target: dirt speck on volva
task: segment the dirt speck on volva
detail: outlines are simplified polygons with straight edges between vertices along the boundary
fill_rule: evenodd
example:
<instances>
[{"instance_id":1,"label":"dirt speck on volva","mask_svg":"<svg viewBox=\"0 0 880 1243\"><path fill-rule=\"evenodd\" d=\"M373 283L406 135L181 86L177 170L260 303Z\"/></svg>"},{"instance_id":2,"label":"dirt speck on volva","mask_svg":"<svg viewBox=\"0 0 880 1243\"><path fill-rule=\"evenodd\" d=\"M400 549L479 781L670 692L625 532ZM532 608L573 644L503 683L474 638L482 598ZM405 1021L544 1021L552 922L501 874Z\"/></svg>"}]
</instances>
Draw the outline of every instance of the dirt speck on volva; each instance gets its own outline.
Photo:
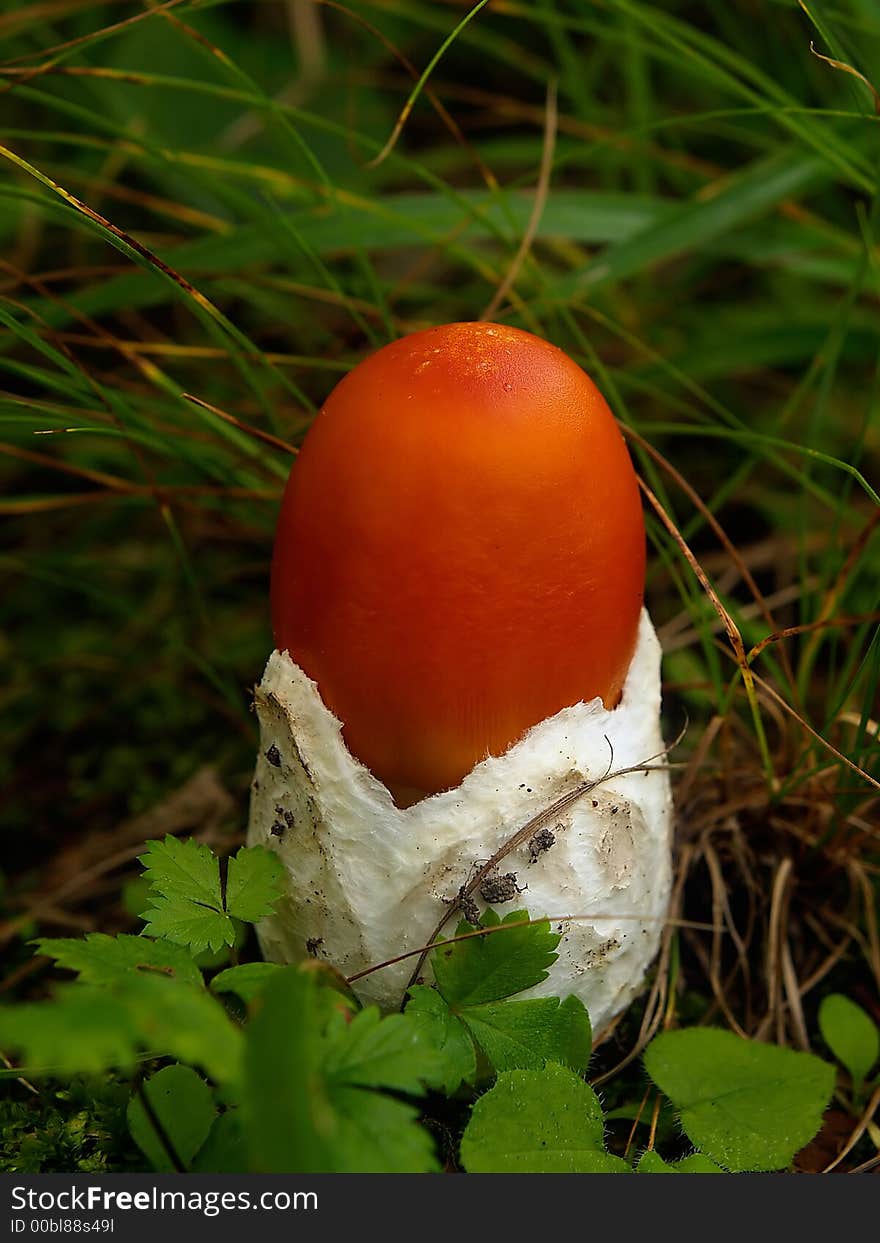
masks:
<instances>
[{"instance_id":1,"label":"dirt speck on volva","mask_svg":"<svg viewBox=\"0 0 880 1243\"><path fill-rule=\"evenodd\" d=\"M541 855L555 844L556 840L554 832L548 828L541 828L530 840L528 844L530 863L535 863Z\"/></svg>"},{"instance_id":2,"label":"dirt speck on volva","mask_svg":"<svg viewBox=\"0 0 880 1243\"><path fill-rule=\"evenodd\" d=\"M479 892L484 901L491 905L504 903L512 900L524 890L517 885L517 873L511 873L487 877L480 885Z\"/></svg>"}]
</instances>

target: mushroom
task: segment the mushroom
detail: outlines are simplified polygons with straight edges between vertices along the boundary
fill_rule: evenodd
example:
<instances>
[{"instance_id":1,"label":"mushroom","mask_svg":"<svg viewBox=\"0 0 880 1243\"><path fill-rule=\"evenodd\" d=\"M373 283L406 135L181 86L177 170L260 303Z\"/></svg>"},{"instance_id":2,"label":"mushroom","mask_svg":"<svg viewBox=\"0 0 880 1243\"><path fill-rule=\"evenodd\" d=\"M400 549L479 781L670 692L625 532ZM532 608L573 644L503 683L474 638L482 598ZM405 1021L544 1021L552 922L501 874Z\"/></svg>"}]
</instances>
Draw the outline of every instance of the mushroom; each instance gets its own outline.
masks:
<instances>
[{"instance_id":1,"label":"mushroom","mask_svg":"<svg viewBox=\"0 0 880 1243\"><path fill-rule=\"evenodd\" d=\"M337 385L314 422L290 474L279 517L272 571L273 652L254 699L262 730L247 840L276 849L287 869L287 895L259 931L266 957L284 962L304 958L313 945L349 977L422 946L465 891L471 917L482 903L526 902L532 916L562 917L560 960L532 995L577 993L598 1027L632 999L656 950L670 888L670 789L663 764L614 776L661 754L659 646L643 603L645 540L637 480L616 421L594 383L562 350L525 331L492 323L459 323L407 335L368 357ZM364 976L356 986L364 1000L399 1005L414 963L403 961ZM470 892L469 883L498 854L499 866ZM504 847L534 818L536 828L505 853ZM558 803L560 814L542 824L538 814Z\"/></svg>"}]
</instances>

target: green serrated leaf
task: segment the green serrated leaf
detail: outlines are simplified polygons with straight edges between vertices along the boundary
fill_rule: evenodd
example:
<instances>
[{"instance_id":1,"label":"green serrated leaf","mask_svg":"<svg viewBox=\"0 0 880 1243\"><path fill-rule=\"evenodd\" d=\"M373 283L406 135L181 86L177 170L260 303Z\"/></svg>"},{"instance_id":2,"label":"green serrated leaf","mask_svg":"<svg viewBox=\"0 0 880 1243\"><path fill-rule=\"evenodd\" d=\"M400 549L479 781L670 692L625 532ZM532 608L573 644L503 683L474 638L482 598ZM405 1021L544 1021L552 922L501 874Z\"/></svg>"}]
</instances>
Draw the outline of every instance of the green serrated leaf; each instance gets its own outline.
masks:
<instances>
[{"instance_id":1,"label":"green serrated leaf","mask_svg":"<svg viewBox=\"0 0 880 1243\"><path fill-rule=\"evenodd\" d=\"M260 846L242 848L229 860L226 891L226 910L231 916L254 924L272 912L281 895L284 870L282 863L276 854Z\"/></svg>"},{"instance_id":2,"label":"green serrated leaf","mask_svg":"<svg viewBox=\"0 0 880 1243\"><path fill-rule=\"evenodd\" d=\"M414 1173L437 1172L439 1168L430 1134L418 1123L419 1110L408 1104L380 1094L340 1085L332 1093L334 1120L331 1170L338 1172L381 1173Z\"/></svg>"},{"instance_id":3,"label":"green serrated leaf","mask_svg":"<svg viewBox=\"0 0 880 1243\"><path fill-rule=\"evenodd\" d=\"M818 1020L823 1039L834 1056L848 1071L855 1085L862 1085L880 1055L880 1030L867 1013L858 1005L842 994L833 994L824 998L819 1009Z\"/></svg>"},{"instance_id":4,"label":"green serrated leaf","mask_svg":"<svg viewBox=\"0 0 880 1243\"><path fill-rule=\"evenodd\" d=\"M215 1118L216 1111L210 1090L205 1082L189 1067L175 1065L164 1068L143 1083L142 1089L165 1137L179 1160L176 1164L140 1097L134 1095L128 1104L127 1119L132 1137L157 1172L174 1172L180 1164L187 1168L207 1138Z\"/></svg>"},{"instance_id":5,"label":"green serrated leaf","mask_svg":"<svg viewBox=\"0 0 880 1243\"><path fill-rule=\"evenodd\" d=\"M162 841L153 839L147 843L147 852L139 858L151 887L167 898L182 896L216 910L222 910L219 862L209 847L198 843L192 838L182 840L169 835Z\"/></svg>"},{"instance_id":6,"label":"green serrated leaf","mask_svg":"<svg viewBox=\"0 0 880 1243\"><path fill-rule=\"evenodd\" d=\"M637 1167L637 1173L664 1174L685 1173L706 1174L717 1174L726 1173L720 1167L701 1153L695 1153L678 1161L670 1163L665 1161L652 1149L643 1153Z\"/></svg>"},{"instance_id":7,"label":"green serrated leaf","mask_svg":"<svg viewBox=\"0 0 880 1243\"><path fill-rule=\"evenodd\" d=\"M499 927L509 929L469 939L435 949L430 957L439 990L453 1010L504 999L533 986L547 978L549 968L556 960L560 936L551 931L548 920L528 924L529 914L524 911L511 912L502 920L490 909L483 915L483 926L489 928ZM458 932L474 931L469 924L461 924Z\"/></svg>"},{"instance_id":8,"label":"green serrated leaf","mask_svg":"<svg viewBox=\"0 0 880 1243\"><path fill-rule=\"evenodd\" d=\"M235 943L237 931L236 919L254 923L271 911L280 894L283 868L276 855L262 847L241 848L229 862L225 895L221 891L219 862L208 847L189 839L182 841L169 836L164 842L150 841L147 853L141 857L150 885L149 908L143 912L147 932L188 948L196 955L208 950L216 952Z\"/></svg>"},{"instance_id":9,"label":"green serrated leaf","mask_svg":"<svg viewBox=\"0 0 880 1243\"><path fill-rule=\"evenodd\" d=\"M145 921L145 932L188 948L195 955L209 949L215 952L225 945L232 945L235 940L235 927L231 919L222 911L216 911L180 896L163 898L154 896L153 901L159 903L142 913L142 917Z\"/></svg>"},{"instance_id":10,"label":"green serrated leaf","mask_svg":"<svg viewBox=\"0 0 880 1243\"><path fill-rule=\"evenodd\" d=\"M77 983L61 988L51 1001L0 1008L0 1047L23 1056L31 1073L50 1072L61 1074L96 1073L112 1069L131 1070L140 1055L169 1056L202 1068L219 1083L235 1083L239 1079L242 1035L240 1029L228 1018L221 1003L203 988L158 974L125 973L114 985L96 986Z\"/></svg>"},{"instance_id":11,"label":"green serrated leaf","mask_svg":"<svg viewBox=\"0 0 880 1243\"><path fill-rule=\"evenodd\" d=\"M198 989L153 977L136 977L126 1002L135 1013L139 1038L147 1051L159 1052L202 1069L219 1084L237 1084L240 1078L243 1049L243 1035L240 1027L230 1019L220 1001L203 988Z\"/></svg>"},{"instance_id":12,"label":"green serrated leaf","mask_svg":"<svg viewBox=\"0 0 880 1243\"><path fill-rule=\"evenodd\" d=\"M813 1055L744 1040L731 1033L708 1028L667 1032L655 1037L645 1053L645 1065L653 1081L673 1101L687 1136L709 1157L731 1171L768 1171L784 1168L819 1129L834 1088L834 1068Z\"/></svg>"},{"instance_id":13,"label":"green serrated leaf","mask_svg":"<svg viewBox=\"0 0 880 1243\"><path fill-rule=\"evenodd\" d=\"M151 841L145 854L140 859L151 886L150 907L142 913L148 933L186 947L195 955L208 949L214 951L235 942L235 926L223 908L220 881L219 862L208 847L197 843L192 839L180 840L169 836L163 841Z\"/></svg>"},{"instance_id":14,"label":"green serrated leaf","mask_svg":"<svg viewBox=\"0 0 880 1243\"><path fill-rule=\"evenodd\" d=\"M456 1091L463 1082L472 1082L476 1074L476 1060L473 1042L461 1020L453 1014L437 989L425 986L415 986L409 990L410 998L405 1011L406 1016L421 1028L427 1048L432 1051L435 1061L428 1080L429 1085L450 1095Z\"/></svg>"},{"instance_id":15,"label":"green serrated leaf","mask_svg":"<svg viewBox=\"0 0 880 1243\"><path fill-rule=\"evenodd\" d=\"M420 1096L425 1091L426 1077L433 1062L433 1052L427 1044L424 1029L403 1014L393 1015L382 1019L377 1007L369 1007L354 1016L349 1022L337 1023L328 1039L324 1062L324 1071L329 1080L350 1086L386 1088Z\"/></svg>"},{"instance_id":16,"label":"green serrated leaf","mask_svg":"<svg viewBox=\"0 0 880 1243\"><path fill-rule=\"evenodd\" d=\"M0 1045L6 1052L20 1055L26 1063L30 1074L52 1072L60 1075L99 1073L112 1068L129 1071L135 1066L139 1043L134 1018L120 998L102 989L77 984L60 989L53 1001L3 1006L0 1010Z\"/></svg>"},{"instance_id":17,"label":"green serrated leaf","mask_svg":"<svg viewBox=\"0 0 880 1243\"><path fill-rule=\"evenodd\" d=\"M568 1068L550 1063L542 1071L518 1070L501 1073L495 1086L477 1101L461 1142L461 1161L469 1173L606 1173L631 1172L628 1163L604 1150L602 1108L593 1090Z\"/></svg>"},{"instance_id":18,"label":"green serrated leaf","mask_svg":"<svg viewBox=\"0 0 880 1243\"><path fill-rule=\"evenodd\" d=\"M495 1003L461 1009L460 1017L497 1072L515 1069L539 1069L549 1061L561 1063L579 1071L585 1070L591 1051L591 1029L587 1012L578 998L570 996L562 1004L557 997Z\"/></svg>"},{"instance_id":19,"label":"green serrated leaf","mask_svg":"<svg viewBox=\"0 0 880 1243\"><path fill-rule=\"evenodd\" d=\"M53 958L61 968L78 972L82 983L98 985L113 984L126 974L161 974L194 984L202 984L202 977L190 954L183 949L166 941L154 941L147 937L122 934L111 936L99 933L91 933L82 938L41 939L35 942L37 953Z\"/></svg>"},{"instance_id":20,"label":"green serrated leaf","mask_svg":"<svg viewBox=\"0 0 880 1243\"><path fill-rule=\"evenodd\" d=\"M211 981L210 988L217 993L232 992L248 1005L252 1003L275 973L283 968L278 964L260 961L233 966L218 973Z\"/></svg>"},{"instance_id":21,"label":"green serrated leaf","mask_svg":"<svg viewBox=\"0 0 880 1243\"><path fill-rule=\"evenodd\" d=\"M417 1122L418 1110L373 1090L377 1086L392 1086L405 1090L420 1089L415 1064L418 1035L403 1015L381 1020L376 1010L364 1011L349 1022L344 999L320 985L318 974L293 967L280 969L265 987L248 1030L245 1069L244 1116L252 1169L262 1172L430 1172L438 1169L431 1138Z\"/></svg>"},{"instance_id":22,"label":"green serrated leaf","mask_svg":"<svg viewBox=\"0 0 880 1243\"><path fill-rule=\"evenodd\" d=\"M466 1056L462 1036L465 1031L481 1049L494 1070L539 1069L549 1060L581 1069L586 1066L592 1044L588 1014L578 999L539 998L513 1002L506 999L546 978L548 968L555 960L559 936L551 931L547 919L529 924L527 911L512 912L502 921L491 908L484 914L485 927L506 929L480 938L476 937L434 950L433 964L438 990L412 989L412 996L419 999L416 1010L436 1025L435 1037L450 1043L458 1064L447 1066L448 1082L473 1075L471 1064L473 1049ZM458 932L473 931L470 924L461 923Z\"/></svg>"}]
</instances>

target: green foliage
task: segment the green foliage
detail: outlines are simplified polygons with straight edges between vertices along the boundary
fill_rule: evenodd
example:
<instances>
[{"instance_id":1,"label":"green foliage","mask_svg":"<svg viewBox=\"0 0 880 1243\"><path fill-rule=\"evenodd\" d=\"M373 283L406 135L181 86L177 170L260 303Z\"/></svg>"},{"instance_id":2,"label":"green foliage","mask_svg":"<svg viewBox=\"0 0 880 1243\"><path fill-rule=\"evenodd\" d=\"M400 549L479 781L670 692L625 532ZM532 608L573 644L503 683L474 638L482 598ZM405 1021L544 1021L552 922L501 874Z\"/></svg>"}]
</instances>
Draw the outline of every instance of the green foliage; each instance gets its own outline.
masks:
<instances>
[{"instance_id":1,"label":"green foliage","mask_svg":"<svg viewBox=\"0 0 880 1243\"><path fill-rule=\"evenodd\" d=\"M161 976L130 974L127 979L103 988L79 983L61 987L51 1001L0 1008L0 1046L21 1055L29 1075L95 1073L111 1069L132 1070L142 1056L170 1056L199 1067L221 1083L238 1079L242 1039L240 1029L228 1018L220 1003L203 988Z\"/></svg>"},{"instance_id":2,"label":"green foliage","mask_svg":"<svg viewBox=\"0 0 880 1243\"><path fill-rule=\"evenodd\" d=\"M859 1006L841 994L831 994L823 999L819 1009L818 1021L823 1038L832 1053L848 1071L857 1090L864 1082L880 1055L880 1031L868 1014Z\"/></svg>"},{"instance_id":3,"label":"green foliage","mask_svg":"<svg viewBox=\"0 0 880 1243\"><path fill-rule=\"evenodd\" d=\"M430 1136L419 1125L416 1107L373 1090L389 1087L421 1096L425 1085L419 1070L421 1059L430 1064L431 1052L424 1044L424 1030L401 1015L380 1020L377 1011L367 1009L351 1021L322 995L316 975L295 968L280 970L263 990L256 1015L250 1025L245 1063L244 1095L247 1133L253 1167L262 1172L428 1172L438 1168Z\"/></svg>"},{"instance_id":4,"label":"green foliage","mask_svg":"<svg viewBox=\"0 0 880 1243\"><path fill-rule=\"evenodd\" d=\"M586 1069L591 1049L591 1028L586 1010L578 998L569 995L561 1004L558 998L543 998L473 1007L462 1010L461 1019L483 1051L496 1071L524 1068L540 1069L545 1063L557 1061L579 1071Z\"/></svg>"},{"instance_id":5,"label":"green foliage","mask_svg":"<svg viewBox=\"0 0 880 1243\"><path fill-rule=\"evenodd\" d=\"M167 939L144 936L90 934L82 939L41 939L37 949L80 977L75 984L63 986L52 1001L0 1009L0 1044L22 1055L31 1073L97 1073L111 1069L131 1070L144 1055L167 1055L202 1069L221 1084L238 1081L243 1037L218 1000L205 990L203 976L193 957L211 943L215 928L220 930L218 945L236 940L232 917L255 919L266 913L278 896L280 863L264 848L242 848L231 862L226 895L222 894L219 861L206 846L169 837L163 842L153 842L142 860L153 888L156 919L149 921L146 932L166 931Z\"/></svg>"},{"instance_id":6,"label":"green foliage","mask_svg":"<svg viewBox=\"0 0 880 1243\"><path fill-rule=\"evenodd\" d=\"M141 916L147 921L146 931L187 947L194 953L209 949L217 951L224 945L233 945L236 937L234 919L256 922L271 912L280 895L283 869L277 856L261 847L242 848L229 860L225 888L221 881L220 862L208 847L191 839L181 840L168 836L165 840L148 842L149 850L140 858L151 886L150 906Z\"/></svg>"},{"instance_id":7,"label":"green foliage","mask_svg":"<svg viewBox=\"0 0 880 1243\"><path fill-rule=\"evenodd\" d=\"M491 908L485 912L482 923L485 928L503 926L508 930L503 933L478 936L436 949L432 955L432 964L438 988L449 1004L464 1007L501 1000L546 980L551 965L557 960L556 950L560 938L550 930L549 920L529 925L527 911L513 911L502 919ZM472 933L476 930L464 921L457 929L457 935Z\"/></svg>"},{"instance_id":8,"label":"green foliage","mask_svg":"<svg viewBox=\"0 0 880 1243\"><path fill-rule=\"evenodd\" d=\"M817 1132L834 1088L834 1069L813 1055L747 1041L725 1031L706 1028L663 1033L653 1040L643 1057L650 1077L669 1096L678 1111L684 1132L707 1156L731 1171L766 1171L784 1168Z\"/></svg>"},{"instance_id":9,"label":"green foliage","mask_svg":"<svg viewBox=\"0 0 880 1243\"><path fill-rule=\"evenodd\" d=\"M58 991L54 1000L46 1003L24 1004L0 1008L0 1046L22 1057L26 1074L51 1073L63 1076L81 1073L96 1073L112 1068L133 1069L140 1044L127 1000L107 991L77 986Z\"/></svg>"},{"instance_id":10,"label":"green foliage","mask_svg":"<svg viewBox=\"0 0 880 1243\"><path fill-rule=\"evenodd\" d=\"M472 1080L477 1068L471 1041L475 1042L495 1072L519 1068L541 1069L547 1061L559 1062L581 1071L587 1066L591 1048L591 1028L586 1009L576 997L511 1001L510 997L546 979L560 940L544 919L529 923L527 911L512 912L502 920L490 907L482 918L484 927L493 931L474 937L476 929L462 921L456 932L465 939L435 949L431 957L437 983L436 990L419 985L411 989L407 1012L432 1028L432 1039L443 1051L447 1067L442 1081L450 1092L464 1080Z\"/></svg>"},{"instance_id":11,"label":"green foliage","mask_svg":"<svg viewBox=\"0 0 880 1243\"><path fill-rule=\"evenodd\" d=\"M337 1009L330 1012L330 1020L326 1032L326 1052L323 1060L324 1070L331 1082L353 1087L383 1088L419 1096L436 1077L432 1069L433 1051L426 1043L425 1034L420 1025L412 1023L406 1015L392 1015L381 1019L377 1007L370 1007L351 1017Z\"/></svg>"},{"instance_id":12,"label":"green foliage","mask_svg":"<svg viewBox=\"0 0 880 1243\"><path fill-rule=\"evenodd\" d=\"M157 1172L168 1172L188 1168L207 1138L214 1123L216 1112L210 1088L192 1069L179 1065L172 1065L164 1068L142 1083L137 1094L129 1101L127 1115L131 1136Z\"/></svg>"},{"instance_id":13,"label":"green foliage","mask_svg":"<svg viewBox=\"0 0 880 1243\"><path fill-rule=\"evenodd\" d=\"M496 1076L494 1085L476 1099L460 1140L461 1163L468 1172L628 1172L634 1167L605 1148L603 1111L597 1096L581 1077L590 1053L590 1021L578 998L515 999L517 993L545 980L559 940L544 919L530 923L526 911L501 919L488 911L482 937L465 923L458 928L464 939L435 949L437 987L414 986L404 1013L382 1017L374 1006L364 1009L332 967L310 961L296 968L255 961L221 970L207 987L193 957L202 942L192 937L188 951L174 941L127 935L39 940L38 951L79 976L46 1002L0 1007L0 1044L25 1059L19 1073L65 1077L121 1070L134 1074L146 1059L172 1059L137 1085L126 1112L131 1136L153 1169L283 1172L432 1172L441 1168L434 1140L420 1119L429 1092L459 1097L466 1110L481 1072ZM683 1129L701 1151L674 1162L653 1151L642 1154L637 1171L689 1173L780 1168L816 1130L833 1084L833 1068L813 1057L745 1041L712 1029L689 1029L657 1036L644 1055L648 1072L679 1112ZM206 855L185 850L150 852L146 862L177 903L215 895L215 871ZM248 1009L243 1023L224 1008L221 999L234 994ZM254 916L266 906L265 891L247 907ZM36 1146L29 1144L34 1169L44 1162ZM253 874L268 884L262 860Z\"/></svg>"},{"instance_id":14,"label":"green foliage","mask_svg":"<svg viewBox=\"0 0 880 1243\"><path fill-rule=\"evenodd\" d=\"M242 848L229 859L224 903L226 912L233 918L255 924L272 912L282 892L283 865L276 854L260 846Z\"/></svg>"},{"instance_id":15,"label":"green foliage","mask_svg":"<svg viewBox=\"0 0 880 1243\"><path fill-rule=\"evenodd\" d=\"M3 1173L41 1172L99 1173L139 1168L142 1158L131 1142L125 1120L126 1103L129 1097L128 1085L112 1079L102 1080L73 1078L62 1085L42 1084L38 1094L22 1089L15 1100L12 1096L0 1100L0 1169Z\"/></svg>"},{"instance_id":16,"label":"green foliage","mask_svg":"<svg viewBox=\"0 0 880 1243\"><path fill-rule=\"evenodd\" d=\"M605 1151L602 1108L593 1090L566 1067L548 1064L543 1071L515 1070L499 1075L497 1083L477 1101L461 1142L461 1162L470 1173L605 1173L630 1172L629 1164Z\"/></svg>"},{"instance_id":17,"label":"green foliage","mask_svg":"<svg viewBox=\"0 0 880 1243\"><path fill-rule=\"evenodd\" d=\"M229 1109L217 1117L203 1146L192 1163L192 1172L211 1173L240 1173L248 1167L248 1155L240 1115L240 1109Z\"/></svg>"},{"instance_id":18,"label":"green foliage","mask_svg":"<svg viewBox=\"0 0 880 1243\"><path fill-rule=\"evenodd\" d=\"M439 1063L435 1078L437 1088L451 1095L464 1082L472 1082L476 1075L476 1059L474 1045L464 1025L452 1012L441 994L434 987L416 986L410 990L410 998L405 1011L411 1022L423 1031L425 1042L435 1051Z\"/></svg>"}]
</instances>

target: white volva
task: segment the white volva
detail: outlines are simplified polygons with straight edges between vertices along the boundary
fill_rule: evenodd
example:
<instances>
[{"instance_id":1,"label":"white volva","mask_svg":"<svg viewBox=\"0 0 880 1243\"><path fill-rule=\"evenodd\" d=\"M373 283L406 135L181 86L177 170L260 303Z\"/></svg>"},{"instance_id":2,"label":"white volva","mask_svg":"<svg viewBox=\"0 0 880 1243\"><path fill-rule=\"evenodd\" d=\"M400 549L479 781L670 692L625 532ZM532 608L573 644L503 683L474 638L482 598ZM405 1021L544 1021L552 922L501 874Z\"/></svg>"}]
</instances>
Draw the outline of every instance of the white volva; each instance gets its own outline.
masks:
<instances>
[{"instance_id":1,"label":"white volva","mask_svg":"<svg viewBox=\"0 0 880 1243\"><path fill-rule=\"evenodd\" d=\"M324 705L315 685L286 653L273 652L255 696L262 741L253 784L248 842L275 849L287 869L287 890L275 913L258 927L263 950L271 961L297 961L309 955L323 957L348 976L421 946L430 938L451 898L529 819L581 783L655 757L663 748L660 730L660 647L647 613L643 611L635 653L619 705L609 712L599 699L569 707L531 729L503 755L481 761L455 789L429 797L406 810L397 809L384 785L348 752L339 722ZM610 777L545 824L545 832L507 854L497 869L504 876L514 873L519 891L504 903L491 903L499 913L526 908L532 917L548 915L562 935L558 959L547 979L525 995L579 995L597 1030L635 996L657 949L669 898L671 801L668 771L662 768ZM361 999L389 1009L398 1007L417 959L412 958L366 975L354 985ZM486 904L478 890L474 895L481 910ZM451 936L458 914L443 933ZM430 957L422 973L430 979Z\"/></svg>"}]
</instances>

